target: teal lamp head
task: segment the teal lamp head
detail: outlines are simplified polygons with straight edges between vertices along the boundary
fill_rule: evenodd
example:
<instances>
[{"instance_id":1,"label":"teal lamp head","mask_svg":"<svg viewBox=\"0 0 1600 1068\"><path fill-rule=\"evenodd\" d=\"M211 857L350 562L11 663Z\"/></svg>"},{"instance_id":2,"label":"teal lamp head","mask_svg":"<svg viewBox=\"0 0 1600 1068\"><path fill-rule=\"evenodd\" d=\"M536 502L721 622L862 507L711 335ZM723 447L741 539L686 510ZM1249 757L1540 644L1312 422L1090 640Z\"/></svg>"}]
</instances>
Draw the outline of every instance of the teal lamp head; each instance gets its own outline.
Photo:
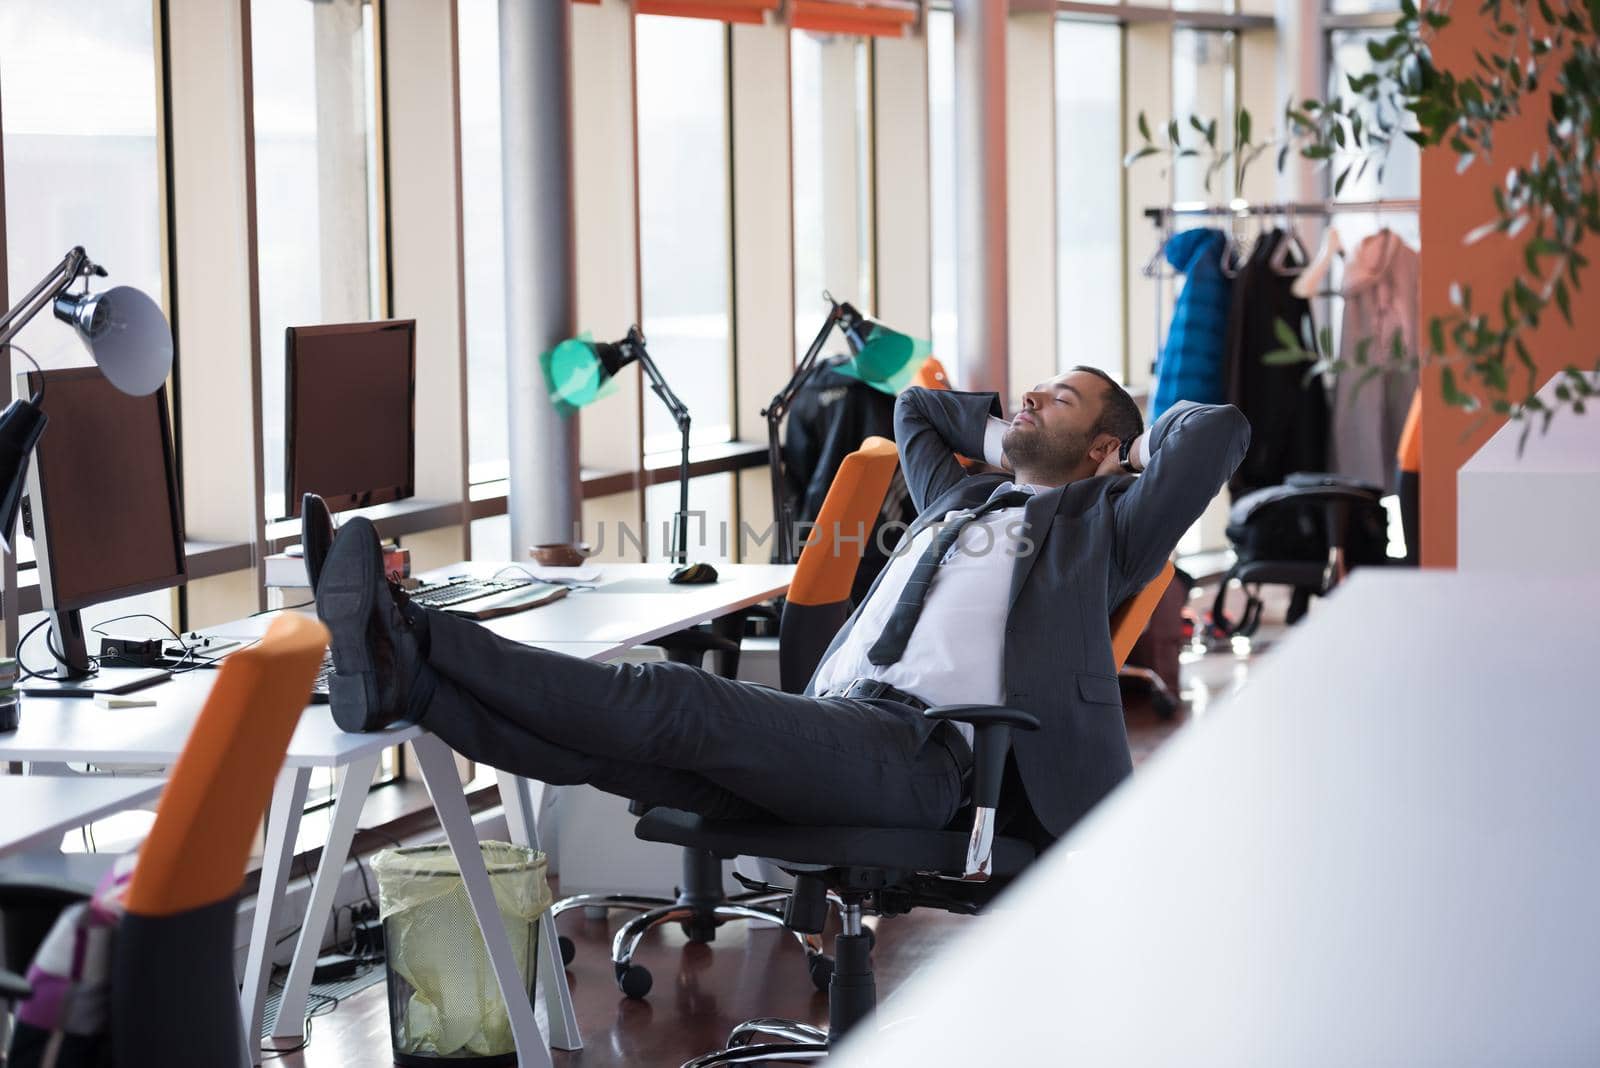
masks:
<instances>
[{"instance_id":1,"label":"teal lamp head","mask_svg":"<svg viewBox=\"0 0 1600 1068\"><path fill-rule=\"evenodd\" d=\"M841 324L852 353L851 357L835 367L838 372L858 379L878 390L894 396L910 383L931 353L931 343L893 330L874 320L863 316L848 304L843 304Z\"/></svg>"},{"instance_id":2,"label":"teal lamp head","mask_svg":"<svg viewBox=\"0 0 1600 1068\"><path fill-rule=\"evenodd\" d=\"M642 344L635 328L624 341L613 343L596 343L588 332L565 340L539 357L552 401L563 414L568 414L614 393L618 388L615 376L625 366L638 358L635 343Z\"/></svg>"}]
</instances>

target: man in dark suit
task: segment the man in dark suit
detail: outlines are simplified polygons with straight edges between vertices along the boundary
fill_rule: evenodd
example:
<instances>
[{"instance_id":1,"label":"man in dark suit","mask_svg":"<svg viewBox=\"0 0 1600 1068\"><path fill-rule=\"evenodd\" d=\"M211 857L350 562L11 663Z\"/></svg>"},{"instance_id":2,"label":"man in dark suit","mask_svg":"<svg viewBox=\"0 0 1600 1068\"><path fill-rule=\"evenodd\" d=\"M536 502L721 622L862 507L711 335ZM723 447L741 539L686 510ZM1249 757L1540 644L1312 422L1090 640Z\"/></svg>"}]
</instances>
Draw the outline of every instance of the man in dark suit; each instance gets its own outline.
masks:
<instances>
[{"instance_id":1,"label":"man in dark suit","mask_svg":"<svg viewBox=\"0 0 1600 1068\"><path fill-rule=\"evenodd\" d=\"M1059 836L1131 771L1109 631L1112 611L1157 574L1178 540L1237 467L1249 442L1248 423L1231 406L1178 405L1145 434L1136 404L1100 371L1080 367L1028 391L1015 418L1003 423L996 395L913 389L900 396L895 417L903 469L920 514L895 557L826 653L805 696L727 680L679 663L603 665L514 644L466 620L417 607L383 581L377 534L360 518L343 526L322 568L315 599L333 638L332 712L346 730L372 730L399 718L417 719L466 757L550 783L586 783L634 799L711 816L866 826L944 827L962 808L972 752L960 727L923 718L926 706L961 703L1008 704L1038 715L1042 730L1017 734L1002 796L1002 826L1043 843ZM969 475L956 456L983 457L999 469Z\"/></svg>"}]
</instances>

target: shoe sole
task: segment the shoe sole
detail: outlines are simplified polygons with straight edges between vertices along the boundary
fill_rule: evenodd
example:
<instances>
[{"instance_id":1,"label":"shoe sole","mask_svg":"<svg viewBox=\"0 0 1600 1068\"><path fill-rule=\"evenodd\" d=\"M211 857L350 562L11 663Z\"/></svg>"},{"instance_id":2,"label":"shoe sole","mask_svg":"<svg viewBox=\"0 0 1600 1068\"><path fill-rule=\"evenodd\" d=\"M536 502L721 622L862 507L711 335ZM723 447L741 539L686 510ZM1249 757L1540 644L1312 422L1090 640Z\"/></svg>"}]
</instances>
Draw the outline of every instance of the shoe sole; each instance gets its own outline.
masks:
<instances>
[{"instance_id":1,"label":"shoe sole","mask_svg":"<svg viewBox=\"0 0 1600 1068\"><path fill-rule=\"evenodd\" d=\"M383 725L376 675L369 651L367 635L372 608L372 596L377 581L370 553L363 552L360 580L356 585L330 583L325 564L334 562L342 547L336 546L325 563L322 588L317 593L317 614L328 628L335 671L329 678L330 709L337 725L347 732L369 732Z\"/></svg>"}]
</instances>

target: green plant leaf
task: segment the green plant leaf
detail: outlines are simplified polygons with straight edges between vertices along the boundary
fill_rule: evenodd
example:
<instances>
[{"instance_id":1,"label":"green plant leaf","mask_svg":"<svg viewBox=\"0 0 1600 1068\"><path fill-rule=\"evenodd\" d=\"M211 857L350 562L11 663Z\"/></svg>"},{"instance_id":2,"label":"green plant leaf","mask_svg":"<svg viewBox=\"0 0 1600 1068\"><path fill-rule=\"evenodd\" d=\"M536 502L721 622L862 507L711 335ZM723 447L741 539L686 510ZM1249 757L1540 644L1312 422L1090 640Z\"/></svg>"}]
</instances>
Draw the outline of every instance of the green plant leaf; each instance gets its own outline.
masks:
<instances>
[{"instance_id":1,"label":"green plant leaf","mask_svg":"<svg viewBox=\"0 0 1600 1068\"><path fill-rule=\"evenodd\" d=\"M1151 141L1151 136L1147 118L1145 112L1141 110L1138 114L1137 119L1137 124L1138 130L1142 138L1147 142Z\"/></svg>"},{"instance_id":2,"label":"green plant leaf","mask_svg":"<svg viewBox=\"0 0 1600 1068\"><path fill-rule=\"evenodd\" d=\"M1248 109L1241 108L1238 113L1237 120L1238 139L1243 145L1251 142L1252 124L1252 117Z\"/></svg>"}]
</instances>

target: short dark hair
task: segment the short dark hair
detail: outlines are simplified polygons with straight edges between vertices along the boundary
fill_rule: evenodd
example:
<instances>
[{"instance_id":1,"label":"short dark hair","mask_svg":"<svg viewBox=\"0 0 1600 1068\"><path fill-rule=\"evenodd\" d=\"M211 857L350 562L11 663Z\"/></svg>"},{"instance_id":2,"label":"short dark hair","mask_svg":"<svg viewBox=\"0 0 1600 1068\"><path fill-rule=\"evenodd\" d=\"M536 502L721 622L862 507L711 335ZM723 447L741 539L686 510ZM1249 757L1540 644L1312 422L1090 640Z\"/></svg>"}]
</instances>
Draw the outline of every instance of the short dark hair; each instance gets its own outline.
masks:
<instances>
[{"instance_id":1,"label":"short dark hair","mask_svg":"<svg viewBox=\"0 0 1600 1068\"><path fill-rule=\"evenodd\" d=\"M1070 372L1084 372L1094 375L1105 383L1102 411L1091 433L1091 437L1106 433L1112 434L1120 441L1127 441L1137 437L1144 429L1142 414L1138 406L1126 389L1103 370L1095 367L1080 365L1070 368Z\"/></svg>"}]
</instances>

